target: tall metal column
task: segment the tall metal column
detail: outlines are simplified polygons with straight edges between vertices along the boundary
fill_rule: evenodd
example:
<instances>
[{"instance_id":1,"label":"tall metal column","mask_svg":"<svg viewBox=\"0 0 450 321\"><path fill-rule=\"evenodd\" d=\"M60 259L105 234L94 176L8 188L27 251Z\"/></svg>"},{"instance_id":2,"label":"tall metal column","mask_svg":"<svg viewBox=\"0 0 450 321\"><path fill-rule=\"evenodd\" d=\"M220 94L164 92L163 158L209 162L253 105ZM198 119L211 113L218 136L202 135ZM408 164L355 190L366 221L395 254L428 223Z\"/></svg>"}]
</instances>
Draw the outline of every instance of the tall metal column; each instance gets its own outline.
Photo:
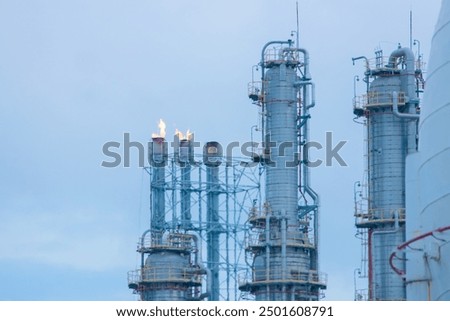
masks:
<instances>
[{"instance_id":1,"label":"tall metal column","mask_svg":"<svg viewBox=\"0 0 450 321\"><path fill-rule=\"evenodd\" d=\"M300 151L307 142L308 136L307 123L310 117L308 109L312 107L311 91L314 87L309 74L309 56L307 50L292 46L292 41L271 41L263 47L260 66L262 70L261 89L257 88L248 94L262 109L262 126L264 150L263 155L258 157L265 169L265 196L264 209L261 213L254 209L249 221L256 238L251 238L248 250L253 253L252 280L241 285L240 289L254 294L256 300L318 300L322 290L326 287L324 279L318 270L317 246L318 242L317 205L317 195L309 185L309 171L304 168L308 166L307 156L300 162ZM300 172L304 172L304 180L301 179Z\"/></svg>"},{"instance_id":2,"label":"tall metal column","mask_svg":"<svg viewBox=\"0 0 450 321\"><path fill-rule=\"evenodd\" d=\"M220 281L219 277L220 261L220 234L222 231L219 214L219 196L220 192L219 171L219 166L221 163L222 151L219 143L215 142L209 142L205 144L204 151L204 162L206 166L207 176L207 184L206 188L207 198L207 263L208 268L211 272L211 286L212 292L210 295L210 301L218 301L220 298Z\"/></svg>"},{"instance_id":3,"label":"tall metal column","mask_svg":"<svg viewBox=\"0 0 450 321\"><path fill-rule=\"evenodd\" d=\"M365 80L368 84L368 91L361 105L355 105L354 114L367 118L368 158L368 183L367 208L356 213L356 227L367 230L368 240L368 300L405 300L406 296L404 280L393 272L389 263L389 256L394 246L402 243L405 239L405 163L407 155L417 150L417 123L419 116L416 112L419 101L417 97L416 79L420 74L420 70L416 70L414 56L410 48L400 48L392 52L387 62L383 59L382 52L378 50L375 68L371 69L366 59ZM402 259L399 264L403 269L406 261Z\"/></svg>"},{"instance_id":4,"label":"tall metal column","mask_svg":"<svg viewBox=\"0 0 450 321\"><path fill-rule=\"evenodd\" d=\"M193 154L192 147L193 135L188 135L187 139L182 139L179 143L179 162L181 169L181 187L180 191L181 207L181 228L187 230L192 229L191 214L191 163L193 159Z\"/></svg>"},{"instance_id":5,"label":"tall metal column","mask_svg":"<svg viewBox=\"0 0 450 321\"><path fill-rule=\"evenodd\" d=\"M151 228L156 241L161 242L162 235L165 228L165 173L167 162L167 144L163 137L156 137L152 140L150 152L151 153L150 157L152 164L152 179L151 184L152 206Z\"/></svg>"}]
</instances>

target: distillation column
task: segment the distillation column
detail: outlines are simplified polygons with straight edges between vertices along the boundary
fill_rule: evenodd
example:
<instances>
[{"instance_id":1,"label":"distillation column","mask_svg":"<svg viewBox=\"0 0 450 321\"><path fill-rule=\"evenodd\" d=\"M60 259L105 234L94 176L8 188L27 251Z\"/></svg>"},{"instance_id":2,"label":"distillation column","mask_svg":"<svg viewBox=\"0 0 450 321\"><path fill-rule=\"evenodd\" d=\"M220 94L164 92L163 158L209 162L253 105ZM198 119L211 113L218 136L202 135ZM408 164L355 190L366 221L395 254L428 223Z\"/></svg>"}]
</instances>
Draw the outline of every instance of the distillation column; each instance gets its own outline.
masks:
<instances>
[{"instance_id":1,"label":"distillation column","mask_svg":"<svg viewBox=\"0 0 450 321\"><path fill-rule=\"evenodd\" d=\"M198 238L195 234L190 233L186 230L171 230L166 226L165 209L165 190L166 186L165 177L168 154L166 141L162 135L154 138L150 144L149 155L152 176L151 183L151 228L144 232L139 242L137 251L141 256L141 265L139 270L128 272L128 286L140 295L140 299L144 301L176 301L199 300L204 297L201 292L202 288L202 275L207 272L202 266L200 254L201 250ZM189 148L185 151L179 150L180 157L188 157ZM189 225L188 216L185 212L184 223Z\"/></svg>"},{"instance_id":2,"label":"distillation column","mask_svg":"<svg viewBox=\"0 0 450 321\"><path fill-rule=\"evenodd\" d=\"M274 41L265 45L262 51L261 65L262 69L262 90L250 94L250 98L257 100L262 108L262 127L264 146L263 156L258 157L265 169L265 204L262 212L253 211L249 220L256 237L249 243L248 250L253 254L252 281L241 284L240 289L254 294L256 300L286 301L297 300L318 300L322 289L326 287L318 272L316 238L311 236L318 232L313 226L317 216L302 212L307 206L299 206L300 191L310 187L301 186L300 171L306 164L300 164L300 146L305 144L306 134L302 130L309 117L307 113L306 99L312 86L308 68L308 55L306 50L292 47L292 41ZM317 215L317 203L308 208ZM270 45L279 45L274 51L266 50ZM299 60L300 53L304 55L304 62Z\"/></svg>"},{"instance_id":3,"label":"distillation column","mask_svg":"<svg viewBox=\"0 0 450 321\"><path fill-rule=\"evenodd\" d=\"M368 262L368 300L406 300L405 281L390 268L389 257L393 247L405 241L405 162L408 154L416 152L417 148L418 95L420 91L416 87L416 78L421 80L421 71L415 68L415 60L412 51L408 48L400 48L391 53L387 64L383 61L382 52L377 51L376 67L371 69L366 58L366 65L365 80L368 85L368 90L361 105L355 105L354 112L357 116L365 117L367 126L368 208L356 212L356 227L367 230ZM404 268L405 262L404 258L400 258L399 265Z\"/></svg>"}]
</instances>

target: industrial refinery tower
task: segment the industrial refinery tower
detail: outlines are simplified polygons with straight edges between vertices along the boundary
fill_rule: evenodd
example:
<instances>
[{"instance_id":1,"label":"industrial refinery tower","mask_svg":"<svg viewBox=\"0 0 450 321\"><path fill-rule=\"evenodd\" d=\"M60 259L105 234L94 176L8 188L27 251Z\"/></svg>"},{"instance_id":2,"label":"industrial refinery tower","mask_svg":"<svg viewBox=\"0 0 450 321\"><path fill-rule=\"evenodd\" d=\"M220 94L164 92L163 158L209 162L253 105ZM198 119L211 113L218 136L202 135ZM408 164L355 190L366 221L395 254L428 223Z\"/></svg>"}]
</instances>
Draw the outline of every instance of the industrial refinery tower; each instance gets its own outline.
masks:
<instances>
[{"instance_id":1,"label":"industrial refinery tower","mask_svg":"<svg viewBox=\"0 0 450 321\"><path fill-rule=\"evenodd\" d=\"M254 154L254 160L261 164L265 172L265 199L253 208L249 221L251 228L248 238L247 250L252 273L240 282L240 289L254 295L255 300L291 301L296 300L318 300L322 295L321 290L326 288L325 276L319 272L318 255L318 194L310 187L307 148L309 140L309 128L310 110L314 105L314 88L309 69L309 56L307 50L294 46L294 42L290 41L271 41L262 48L260 66L262 75L260 82L252 81L249 86L249 96L260 109L261 121L259 128L262 134L262 154Z\"/></svg>"},{"instance_id":2,"label":"industrial refinery tower","mask_svg":"<svg viewBox=\"0 0 450 321\"><path fill-rule=\"evenodd\" d=\"M417 62L410 48L398 47L386 60L381 50L377 51L375 61L369 60L365 57L353 58L353 62L360 59L365 62L364 82L368 85L366 95L354 98L353 111L357 118L363 118L366 130L366 174L364 180L355 184L355 215L358 234L362 241L363 251L362 265L359 270L359 275L368 279L367 291L355 293L355 300L406 300L406 287L405 280L394 272L389 259L393 248L405 241L405 221L407 217L405 198L405 164L407 156L417 151L418 141L419 99L424 83L422 76L420 56ZM401 270L405 269L405 256L399 256L395 262Z\"/></svg>"},{"instance_id":3,"label":"industrial refinery tower","mask_svg":"<svg viewBox=\"0 0 450 321\"><path fill-rule=\"evenodd\" d=\"M245 161L237 158L224 156L222 146L217 142L208 142L203 145L203 154L195 154L195 147L201 144L194 142L194 135L190 133L183 135L178 131L170 144L165 137L165 125L160 121L160 134L154 134L149 145L149 167L145 168L150 177L150 225L139 240L137 250L140 255L140 261L137 269L128 273L128 285L143 301L164 301L239 300L237 275L247 268L244 259L245 224L254 200L259 197L259 182L258 167L247 166Z\"/></svg>"}]
</instances>

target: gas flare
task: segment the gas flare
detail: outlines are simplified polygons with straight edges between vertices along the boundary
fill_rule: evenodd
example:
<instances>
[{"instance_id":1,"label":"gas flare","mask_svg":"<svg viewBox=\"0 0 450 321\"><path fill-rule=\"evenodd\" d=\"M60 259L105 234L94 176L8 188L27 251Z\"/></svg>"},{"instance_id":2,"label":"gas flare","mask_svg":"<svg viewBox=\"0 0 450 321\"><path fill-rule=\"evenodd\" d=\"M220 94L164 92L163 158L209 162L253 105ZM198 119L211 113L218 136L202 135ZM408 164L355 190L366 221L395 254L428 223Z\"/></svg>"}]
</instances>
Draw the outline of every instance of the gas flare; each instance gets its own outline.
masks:
<instances>
[{"instance_id":1,"label":"gas flare","mask_svg":"<svg viewBox=\"0 0 450 321\"><path fill-rule=\"evenodd\" d=\"M189 129L187 131L185 136L181 131L180 132L177 128L175 131L175 135L178 136L179 141L180 140L190 140L192 136L192 134Z\"/></svg>"},{"instance_id":2,"label":"gas flare","mask_svg":"<svg viewBox=\"0 0 450 321\"><path fill-rule=\"evenodd\" d=\"M160 119L158 124L159 130L159 134L154 133L152 134L152 138L165 138L166 134L166 126L165 122L161 119Z\"/></svg>"}]
</instances>

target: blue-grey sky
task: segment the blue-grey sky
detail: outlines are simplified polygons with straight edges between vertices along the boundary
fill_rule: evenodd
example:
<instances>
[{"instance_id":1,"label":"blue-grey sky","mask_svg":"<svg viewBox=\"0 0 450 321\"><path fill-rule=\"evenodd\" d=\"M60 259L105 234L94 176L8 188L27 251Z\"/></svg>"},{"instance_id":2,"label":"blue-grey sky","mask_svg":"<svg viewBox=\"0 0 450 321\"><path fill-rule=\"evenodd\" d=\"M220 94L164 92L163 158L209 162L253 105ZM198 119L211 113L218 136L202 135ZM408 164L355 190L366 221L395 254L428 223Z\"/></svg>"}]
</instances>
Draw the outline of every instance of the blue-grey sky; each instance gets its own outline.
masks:
<instances>
[{"instance_id":1,"label":"blue-grey sky","mask_svg":"<svg viewBox=\"0 0 450 321\"><path fill-rule=\"evenodd\" d=\"M124 132L128 132L135 141L147 142L160 117L167 121L168 131L192 129L200 141L213 140L224 142L248 140L251 126L257 122L257 110L246 97L252 66L258 63L261 47L269 40L285 40L296 27L295 1L253 0L244 1L82 0L0 1L0 134L3 139L0 168L0 300L136 300L127 287L126 272L137 265L136 239L148 224L147 178L134 159L131 168L103 168L102 144L112 140L121 141ZM325 142L325 131L332 131L335 139L349 141L341 151L348 167L320 167L312 170L312 184L321 195L321 269L328 274L327 300L353 300L353 270L359 266L360 248L355 235L353 212L353 184L363 176L363 129L352 121L352 104L354 75L363 73L363 65L352 66L351 56L373 56L374 49L383 48L387 55L400 43L409 45L409 10L414 12L414 38L419 40L426 61L440 0L390 0L370 1L348 0L299 0L301 46L310 50L312 75L316 85L317 107L312 111L311 134L313 140ZM365 87L360 81L356 87L361 94Z\"/></svg>"}]
</instances>

